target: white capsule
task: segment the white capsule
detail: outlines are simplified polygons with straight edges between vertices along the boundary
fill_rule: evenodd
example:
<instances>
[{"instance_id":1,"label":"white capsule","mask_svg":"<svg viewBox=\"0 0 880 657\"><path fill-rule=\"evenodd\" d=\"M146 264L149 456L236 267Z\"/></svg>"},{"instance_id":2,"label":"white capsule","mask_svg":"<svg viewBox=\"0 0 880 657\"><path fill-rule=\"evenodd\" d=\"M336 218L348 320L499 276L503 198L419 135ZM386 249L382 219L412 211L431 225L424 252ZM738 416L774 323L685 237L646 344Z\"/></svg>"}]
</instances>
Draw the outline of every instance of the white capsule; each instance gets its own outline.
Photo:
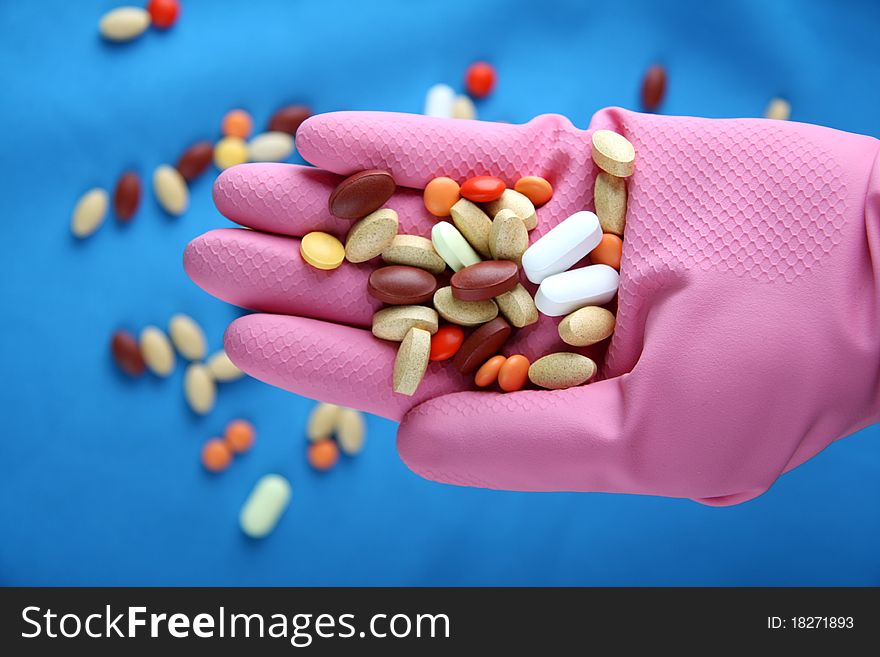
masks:
<instances>
[{"instance_id":1,"label":"white capsule","mask_svg":"<svg viewBox=\"0 0 880 657\"><path fill-rule=\"evenodd\" d=\"M563 316L585 306L597 306L609 302L617 292L619 281L618 272L608 265L598 264L563 272L546 278L541 282L535 297L535 304L540 312L548 316Z\"/></svg>"},{"instance_id":2,"label":"white capsule","mask_svg":"<svg viewBox=\"0 0 880 657\"><path fill-rule=\"evenodd\" d=\"M76 237L83 238L92 234L101 226L105 218L109 204L109 197L107 192L100 188L93 188L84 194L77 203L72 214L71 223L71 230Z\"/></svg>"},{"instance_id":3,"label":"white capsule","mask_svg":"<svg viewBox=\"0 0 880 657\"><path fill-rule=\"evenodd\" d=\"M245 375L229 358L225 351L221 350L213 354L208 360L206 366L213 379L218 382L227 382L237 380Z\"/></svg>"},{"instance_id":4,"label":"white capsule","mask_svg":"<svg viewBox=\"0 0 880 657\"><path fill-rule=\"evenodd\" d=\"M424 111L425 115L434 117L449 118L453 116L453 108L455 104L456 96L455 92L450 86L443 84L436 84L430 88L426 96Z\"/></svg>"},{"instance_id":5,"label":"white capsule","mask_svg":"<svg viewBox=\"0 0 880 657\"><path fill-rule=\"evenodd\" d=\"M172 345L165 333L156 326L147 326L140 332L139 344L142 355L147 366L155 375L166 377L173 371L176 360Z\"/></svg>"},{"instance_id":6,"label":"white capsule","mask_svg":"<svg viewBox=\"0 0 880 657\"><path fill-rule=\"evenodd\" d=\"M276 474L268 474L259 480L248 497L241 511L239 519L242 531L251 538L263 538L273 531L289 503L291 495L291 486L285 478Z\"/></svg>"},{"instance_id":7,"label":"white capsule","mask_svg":"<svg viewBox=\"0 0 880 657\"><path fill-rule=\"evenodd\" d=\"M255 162L280 162L285 160L292 154L294 147L294 139L292 135L283 132L271 131L257 135L251 139L248 145L248 153L250 161Z\"/></svg>"},{"instance_id":8,"label":"white capsule","mask_svg":"<svg viewBox=\"0 0 880 657\"><path fill-rule=\"evenodd\" d=\"M540 283L547 277L567 270L601 243L602 230L599 220L593 212L581 211L572 215L554 227L530 246L522 256L522 266L529 280L534 283Z\"/></svg>"},{"instance_id":9,"label":"white capsule","mask_svg":"<svg viewBox=\"0 0 880 657\"><path fill-rule=\"evenodd\" d=\"M149 27L151 20L149 12L141 7L125 6L108 11L99 21L99 31L104 38L111 41L119 42L132 40L140 35Z\"/></svg>"},{"instance_id":10,"label":"white capsule","mask_svg":"<svg viewBox=\"0 0 880 657\"><path fill-rule=\"evenodd\" d=\"M172 341L178 352L185 358L189 360L202 360L206 354L206 341L203 330L192 318L184 314L175 314L169 322L169 333Z\"/></svg>"},{"instance_id":11,"label":"white capsule","mask_svg":"<svg viewBox=\"0 0 880 657\"><path fill-rule=\"evenodd\" d=\"M207 368L199 363L191 363L187 368L184 375L184 391L186 399L191 409L199 415L204 415L211 411L214 405L216 397L216 385Z\"/></svg>"},{"instance_id":12,"label":"white capsule","mask_svg":"<svg viewBox=\"0 0 880 657\"><path fill-rule=\"evenodd\" d=\"M168 213L175 216L179 216L185 212L189 203L189 191L185 180L177 170L169 165L161 165L154 170L153 179L154 193L161 207Z\"/></svg>"},{"instance_id":13,"label":"white capsule","mask_svg":"<svg viewBox=\"0 0 880 657\"><path fill-rule=\"evenodd\" d=\"M445 221L441 221L433 226L431 240L436 251L453 271L457 271L465 267L481 262L481 259L455 226Z\"/></svg>"}]
</instances>

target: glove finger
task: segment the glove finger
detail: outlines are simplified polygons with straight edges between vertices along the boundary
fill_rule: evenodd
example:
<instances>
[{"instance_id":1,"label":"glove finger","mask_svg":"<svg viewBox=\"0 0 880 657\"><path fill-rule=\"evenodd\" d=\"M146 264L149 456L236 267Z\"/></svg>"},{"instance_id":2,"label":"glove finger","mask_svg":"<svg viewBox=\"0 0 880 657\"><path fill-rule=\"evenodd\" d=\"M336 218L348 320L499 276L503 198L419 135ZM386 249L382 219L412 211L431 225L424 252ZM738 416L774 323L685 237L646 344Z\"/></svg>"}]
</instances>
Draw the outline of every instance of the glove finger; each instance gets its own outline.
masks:
<instances>
[{"instance_id":1,"label":"glove finger","mask_svg":"<svg viewBox=\"0 0 880 657\"><path fill-rule=\"evenodd\" d=\"M361 410L397 421L413 406L430 399L465 387L465 380L449 362L430 362L426 376L413 397L393 393L392 372L398 344L376 339L369 331L305 318L279 315L255 314L237 319L228 327L225 337L225 349L231 360L246 373L267 383L304 396Z\"/></svg>"},{"instance_id":2,"label":"glove finger","mask_svg":"<svg viewBox=\"0 0 880 657\"><path fill-rule=\"evenodd\" d=\"M372 315L382 304L366 294L368 277L373 268L369 265L353 265L345 260L337 270L321 271L305 263L300 256L299 239L240 229L218 229L199 236L188 245L184 254L184 268L193 281L210 294L226 302L245 308L262 312L296 315L362 327L370 327Z\"/></svg>"},{"instance_id":3,"label":"glove finger","mask_svg":"<svg viewBox=\"0 0 880 657\"><path fill-rule=\"evenodd\" d=\"M225 217L241 225L262 231L300 237L312 231L324 231L343 239L353 222L336 217L329 212L329 197L342 178L335 174L311 167L279 163L250 163L232 167L221 173L214 184L213 195L216 206ZM399 190L386 205L399 213L400 232L429 235L430 228L436 220L425 210L421 194L410 190Z\"/></svg>"}]
</instances>

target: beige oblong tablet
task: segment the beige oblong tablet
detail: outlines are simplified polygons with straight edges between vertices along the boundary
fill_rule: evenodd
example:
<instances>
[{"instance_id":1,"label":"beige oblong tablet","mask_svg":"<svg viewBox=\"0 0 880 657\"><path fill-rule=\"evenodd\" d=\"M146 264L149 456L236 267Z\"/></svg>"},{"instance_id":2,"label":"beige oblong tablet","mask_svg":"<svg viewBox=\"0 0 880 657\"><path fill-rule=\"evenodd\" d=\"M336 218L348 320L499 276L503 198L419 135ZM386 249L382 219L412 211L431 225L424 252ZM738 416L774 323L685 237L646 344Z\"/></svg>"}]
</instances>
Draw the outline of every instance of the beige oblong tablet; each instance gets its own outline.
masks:
<instances>
[{"instance_id":1,"label":"beige oblong tablet","mask_svg":"<svg viewBox=\"0 0 880 657\"><path fill-rule=\"evenodd\" d=\"M518 283L514 289L494 298L499 310L512 326L519 328L533 324L538 321L538 311L533 298L523 285Z\"/></svg>"},{"instance_id":2,"label":"beige oblong tablet","mask_svg":"<svg viewBox=\"0 0 880 657\"><path fill-rule=\"evenodd\" d=\"M207 348L204 333L200 326L190 316L183 314L176 314L169 320L169 333L174 346L183 357L189 360L201 360L205 357Z\"/></svg>"},{"instance_id":3,"label":"beige oblong tablet","mask_svg":"<svg viewBox=\"0 0 880 657\"><path fill-rule=\"evenodd\" d=\"M93 188L85 193L78 201L71 216L71 231L77 238L84 238L95 232L102 224L106 216L109 204L109 195L103 188Z\"/></svg>"},{"instance_id":4,"label":"beige oblong tablet","mask_svg":"<svg viewBox=\"0 0 880 657\"><path fill-rule=\"evenodd\" d=\"M597 175L594 187L594 202L597 216L603 231L622 236L625 228L627 204L627 189L625 179L611 175L603 171Z\"/></svg>"},{"instance_id":5,"label":"beige oblong tablet","mask_svg":"<svg viewBox=\"0 0 880 657\"><path fill-rule=\"evenodd\" d=\"M187 368L184 375L184 390L186 399L190 407L195 413L203 415L209 412L214 406L216 395L216 385L206 367L200 363L191 363Z\"/></svg>"},{"instance_id":6,"label":"beige oblong tablet","mask_svg":"<svg viewBox=\"0 0 880 657\"><path fill-rule=\"evenodd\" d=\"M314 408L310 414L307 422L306 433L309 440L313 442L329 438L335 429L342 409L338 405L327 403L319 403Z\"/></svg>"},{"instance_id":7,"label":"beige oblong tablet","mask_svg":"<svg viewBox=\"0 0 880 657\"><path fill-rule=\"evenodd\" d=\"M148 368L155 374L162 377L166 377L173 371L176 358L170 341L162 330L154 326L147 326L140 332L139 343L142 356Z\"/></svg>"},{"instance_id":8,"label":"beige oblong tablet","mask_svg":"<svg viewBox=\"0 0 880 657\"><path fill-rule=\"evenodd\" d=\"M477 116L476 108L473 102L469 96L463 94L456 97L452 105L452 118L459 119L474 120Z\"/></svg>"},{"instance_id":9,"label":"beige oblong tablet","mask_svg":"<svg viewBox=\"0 0 880 657\"><path fill-rule=\"evenodd\" d=\"M374 336L381 339L399 342L403 340L411 328L415 327L425 330L431 335L437 332L439 321L437 311L426 306L408 305L388 307L378 311L374 314L372 322L372 332Z\"/></svg>"},{"instance_id":10,"label":"beige oblong tablet","mask_svg":"<svg viewBox=\"0 0 880 657\"><path fill-rule=\"evenodd\" d=\"M558 326L558 331L561 339L566 343L573 346L588 346L599 342L611 336L614 330L616 321L614 314L604 308L597 306L588 306L577 310L565 317Z\"/></svg>"},{"instance_id":11,"label":"beige oblong tablet","mask_svg":"<svg viewBox=\"0 0 880 657\"><path fill-rule=\"evenodd\" d=\"M268 474L259 480L250 494L242 508L239 519L241 529L248 536L256 539L265 537L272 532L289 504L291 493L291 486L285 478L276 474Z\"/></svg>"},{"instance_id":12,"label":"beige oblong tablet","mask_svg":"<svg viewBox=\"0 0 880 657\"><path fill-rule=\"evenodd\" d=\"M447 321L464 326L476 326L490 321L498 315L498 307L492 299L477 301L463 301L453 297L451 285L438 289L435 293L433 299L434 306L439 314Z\"/></svg>"},{"instance_id":13,"label":"beige oblong tablet","mask_svg":"<svg viewBox=\"0 0 880 657\"><path fill-rule=\"evenodd\" d=\"M391 245L398 231L398 213L391 208L381 208L363 218L355 223L348 232L345 245L345 259L353 263L362 263L380 255Z\"/></svg>"},{"instance_id":14,"label":"beige oblong tablet","mask_svg":"<svg viewBox=\"0 0 880 657\"><path fill-rule=\"evenodd\" d=\"M528 374L530 381L537 386L549 389L562 389L577 386L586 382L595 375L597 367L594 361L587 357L580 354L568 352L557 352L543 357L533 362L529 367Z\"/></svg>"},{"instance_id":15,"label":"beige oblong tablet","mask_svg":"<svg viewBox=\"0 0 880 657\"><path fill-rule=\"evenodd\" d=\"M618 177L629 177L633 172L635 153L633 145L623 136L610 130L596 130L592 136L592 156L596 165L604 171Z\"/></svg>"},{"instance_id":16,"label":"beige oblong tablet","mask_svg":"<svg viewBox=\"0 0 880 657\"><path fill-rule=\"evenodd\" d=\"M118 42L129 41L139 36L150 26L151 20L150 12L140 7L124 6L110 10L101 17L99 24L99 32L107 40Z\"/></svg>"},{"instance_id":17,"label":"beige oblong tablet","mask_svg":"<svg viewBox=\"0 0 880 657\"><path fill-rule=\"evenodd\" d=\"M244 376L244 372L237 367L229 358L225 351L221 349L213 354L207 361L206 366L214 380L220 382L230 382L238 379Z\"/></svg>"},{"instance_id":18,"label":"beige oblong tablet","mask_svg":"<svg viewBox=\"0 0 880 657\"><path fill-rule=\"evenodd\" d=\"M187 209L189 201L189 194L186 182L180 173L173 167L169 165L161 165L154 170L153 179L154 193L161 207L168 213L175 216L183 214Z\"/></svg>"},{"instance_id":19,"label":"beige oblong tablet","mask_svg":"<svg viewBox=\"0 0 880 657\"><path fill-rule=\"evenodd\" d=\"M336 433L337 441L342 452L350 456L352 456L360 452L364 446L366 429L363 414L356 410L349 408L341 408L336 425Z\"/></svg>"},{"instance_id":20,"label":"beige oblong tablet","mask_svg":"<svg viewBox=\"0 0 880 657\"><path fill-rule=\"evenodd\" d=\"M464 198L462 198L452 206L450 213L455 226L471 246L482 256L486 258L492 258L489 247L489 234L492 226L492 222L479 206Z\"/></svg>"},{"instance_id":21,"label":"beige oblong tablet","mask_svg":"<svg viewBox=\"0 0 880 657\"><path fill-rule=\"evenodd\" d=\"M773 98L768 105L765 111L765 118L777 120L789 120L791 111L791 107L789 102L781 98Z\"/></svg>"},{"instance_id":22,"label":"beige oblong tablet","mask_svg":"<svg viewBox=\"0 0 880 657\"><path fill-rule=\"evenodd\" d=\"M414 394L424 375L429 361L431 337L429 332L413 326L407 333L400 346L395 360L393 372L393 388L394 392L410 396Z\"/></svg>"},{"instance_id":23,"label":"beige oblong tablet","mask_svg":"<svg viewBox=\"0 0 880 657\"><path fill-rule=\"evenodd\" d=\"M435 274L441 274L447 266L445 262L436 251L431 241L421 236L398 234L393 239L391 243L381 254L384 261L389 264L414 266L428 271Z\"/></svg>"},{"instance_id":24,"label":"beige oblong tablet","mask_svg":"<svg viewBox=\"0 0 880 657\"><path fill-rule=\"evenodd\" d=\"M537 215L533 204L530 199L523 194L512 189L506 189L498 199L484 205L485 209L489 216L494 217L503 209L512 210L523 222L528 231L533 230L537 224Z\"/></svg>"},{"instance_id":25,"label":"beige oblong tablet","mask_svg":"<svg viewBox=\"0 0 880 657\"><path fill-rule=\"evenodd\" d=\"M500 260L511 260L521 265L522 256L529 246L528 232L522 219L509 209L503 209L496 214L491 226L489 238L489 247L492 258Z\"/></svg>"}]
</instances>

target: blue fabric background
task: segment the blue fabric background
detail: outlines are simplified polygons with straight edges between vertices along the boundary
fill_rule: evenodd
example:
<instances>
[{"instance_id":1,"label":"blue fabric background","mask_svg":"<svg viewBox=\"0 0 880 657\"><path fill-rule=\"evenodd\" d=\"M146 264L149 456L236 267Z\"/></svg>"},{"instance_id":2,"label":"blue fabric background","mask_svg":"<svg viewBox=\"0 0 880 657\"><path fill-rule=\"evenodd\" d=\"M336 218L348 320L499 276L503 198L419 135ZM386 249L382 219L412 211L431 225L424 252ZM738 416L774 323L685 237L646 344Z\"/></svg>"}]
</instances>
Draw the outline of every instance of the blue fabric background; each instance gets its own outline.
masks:
<instances>
[{"instance_id":1,"label":"blue fabric background","mask_svg":"<svg viewBox=\"0 0 880 657\"><path fill-rule=\"evenodd\" d=\"M97 19L117 1L0 2L2 205L3 320L0 324L2 435L0 442L0 581L4 584L726 584L880 584L880 427L841 441L781 480L765 496L739 507L713 510L685 500L594 494L523 494L454 488L423 481L408 471L395 455L393 423L370 417L367 451L323 476L309 471L304 459L304 422L313 403L250 380L222 386L215 411L204 419L189 413L182 395L182 366L168 379L129 380L117 372L107 352L112 330L162 324L176 311L188 312L204 325L212 348L220 347L223 328L239 312L207 296L186 278L180 256L190 238L226 223L212 207L208 174L193 185L191 209L178 220L163 215L149 192L133 224L121 228L112 218L94 237L78 244L67 229L71 210L80 193L97 184L111 189L119 173L131 166L146 176L196 139L215 138L223 112L238 105L251 110L259 127L284 102L307 102L318 111L349 109L420 111L427 87L442 80L458 86L469 62L486 57L498 68L498 90L478 107L483 118L520 122L547 111L564 113L583 128L594 110L611 103L636 108L640 74L655 60L668 65L670 84L664 112L715 117L761 115L768 100L779 93L791 99L794 119L880 136L877 52L880 6L875 2L830 3L758 0L729 3L443 1L434 10L419 2L184 2L181 20L169 33L150 31L136 42L114 47L98 39ZM273 535L260 543L246 539L236 526L239 508L256 479L274 470L292 481L294 501ZM198 464L201 444L236 415L254 420L260 442L221 476L207 475Z\"/></svg>"}]
</instances>

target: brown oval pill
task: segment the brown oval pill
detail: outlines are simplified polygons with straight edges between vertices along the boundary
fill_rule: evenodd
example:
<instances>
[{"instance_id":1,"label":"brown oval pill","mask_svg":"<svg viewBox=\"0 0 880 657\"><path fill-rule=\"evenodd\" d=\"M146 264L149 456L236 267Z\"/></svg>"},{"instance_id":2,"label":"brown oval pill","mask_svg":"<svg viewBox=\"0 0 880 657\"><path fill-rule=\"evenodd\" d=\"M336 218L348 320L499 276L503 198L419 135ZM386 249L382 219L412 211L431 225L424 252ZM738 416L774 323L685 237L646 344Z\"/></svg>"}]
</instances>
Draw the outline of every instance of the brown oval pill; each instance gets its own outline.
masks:
<instances>
[{"instance_id":1,"label":"brown oval pill","mask_svg":"<svg viewBox=\"0 0 880 657\"><path fill-rule=\"evenodd\" d=\"M513 289L518 283L518 268L515 262L504 260L490 260L477 263L461 269L453 275L450 281L453 295L458 299L466 301L477 301L494 298Z\"/></svg>"},{"instance_id":2,"label":"brown oval pill","mask_svg":"<svg viewBox=\"0 0 880 657\"><path fill-rule=\"evenodd\" d=\"M366 170L354 174L339 183L331 195L329 201L329 208L331 213L340 218L353 220L360 219L382 207L395 191L396 185L393 178L389 172L381 170Z\"/></svg>"},{"instance_id":3,"label":"brown oval pill","mask_svg":"<svg viewBox=\"0 0 880 657\"><path fill-rule=\"evenodd\" d=\"M659 65L653 65L647 71L643 80L641 93L643 108L647 111L653 111L657 109L664 98L666 86L666 73L664 68Z\"/></svg>"},{"instance_id":4,"label":"brown oval pill","mask_svg":"<svg viewBox=\"0 0 880 657\"><path fill-rule=\"evenodd\" d=\"M512 331L511 327L505 319L497 317L478 328L465 340L453 360L453 364L461 373L468 374L474 372L491 357L495 355L510 336Z\"/></svg>"},{"instance_id":5,"label":"brown oval pill","mask_svg":"<svg viewBox=\"0 0 880 657\"><path fill-rule=\"evenodd\" d=\"M111 352L114 359L120 369L127 374L131 376L140 376L145 370L145 362L142 355L137 338L129 332L120 330L115 332L111 339Z\"/></svg>"},{"instance_id":6,"label":"brown oval pill","mask_svg":"<svg viewBox=\"0 0 880 657\"><path fill-rule=\"evenodd\" d=\"M291 105L279 109L271 118L268 125L268 131L280 131L294 136L301 123L311 116L311 111L309 107L302 105Z\"/></svg>"},{"instance_id":7,"label":"brown oval pill","mask_svg":"<svg viewBox=\"0 0 880 657\"><path fill-rule=\"evenodd\" d=\"M114 193L114 211L118 219L125 222L129 221L134 215L139 207L141 195L141 185L139 176L135 173L130 171L123 174L119 179L116 185Z\"/></svg>"},{"instance_id":8,"label":"brown oval pill","mask_svg":"<svg viewBox=\"0 0 880 657\"><path fill-rule=\"evenodd\" d=\"M178 160L175 167L184 179L188 181L192 181L204 172L213 161L214 145L209 141L202 141L193 144L185 150Z\"/></svg>"},{"instance_id":9,"label":"brown oval pill","mask_svg":"<svg viewBox=\"0 0 880 657\"><path fill-rule=\"evenodd\" d=\"M397 305L417 305L431 300L436 289L437 282L434 276L428 271L415 267L400 265L393 265L380 268L373 271L368 280L368 290L370 295L386 304Z\"/></svg>"}]
</instances>

